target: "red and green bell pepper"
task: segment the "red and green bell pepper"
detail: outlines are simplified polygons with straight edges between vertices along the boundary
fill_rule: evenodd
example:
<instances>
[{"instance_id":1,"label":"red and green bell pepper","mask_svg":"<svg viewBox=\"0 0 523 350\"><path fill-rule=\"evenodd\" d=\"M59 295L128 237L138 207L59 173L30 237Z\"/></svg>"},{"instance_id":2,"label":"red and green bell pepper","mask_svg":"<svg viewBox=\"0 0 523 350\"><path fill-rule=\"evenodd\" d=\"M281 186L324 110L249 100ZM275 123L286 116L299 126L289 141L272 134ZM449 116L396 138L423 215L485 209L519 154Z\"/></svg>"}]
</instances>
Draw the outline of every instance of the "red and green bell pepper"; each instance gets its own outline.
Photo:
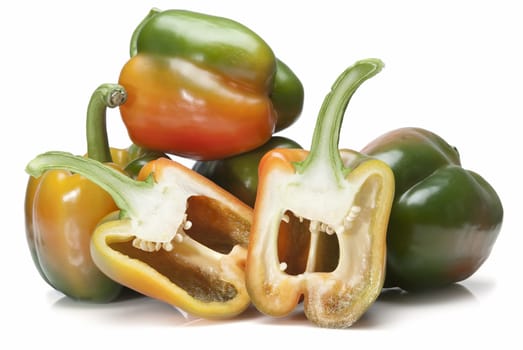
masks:
<instances>
[{"instance_id":1,"label":"red and green bell pepper","mask_svg":"<svg viewBox=\"0 0 523 350\"><path fill-rule=\"evenodd\" d=\"M304 97L302 84L290 68L276 58L272 50L263 39L247 27L230 19L182 10L157 11L153 9L134 32L131 42L131 59L124 65L118 81L128 91L128 102L120 107L122 118L133 142L145 148L203 160L219 159L252 150L267 142L274 132L284 129L293 123L301 113Z\"/></svg>"}]
</instances>

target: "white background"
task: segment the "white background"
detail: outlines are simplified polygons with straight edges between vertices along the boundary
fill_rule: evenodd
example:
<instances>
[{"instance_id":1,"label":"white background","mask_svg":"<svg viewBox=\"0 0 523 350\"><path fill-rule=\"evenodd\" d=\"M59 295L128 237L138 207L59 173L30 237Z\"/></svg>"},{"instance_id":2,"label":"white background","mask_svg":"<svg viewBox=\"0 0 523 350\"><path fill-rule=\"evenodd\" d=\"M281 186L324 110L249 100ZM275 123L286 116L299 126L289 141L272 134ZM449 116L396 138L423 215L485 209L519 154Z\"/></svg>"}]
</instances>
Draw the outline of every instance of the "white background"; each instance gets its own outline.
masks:
<instances>
[{"instance_id":1,"label":"white background","mask_svg":"<svg viewBox=\"0 0 523 350\"><path fill-rule=\"evenodd\" d=\"M522 11L518 1L286 1L94 1L74 2L44 1L3 1L0 7L0 72L3 167L2 172L2 228L0 317L2 344L17 343L16 348L38 344L39 348L145 348L185 348L218 346L225 348L264 348L280 346L338 348L417 348L499 346L512 349L521 346L521 254L522 235L520 222L522 129L517 123L521 120L523 95ZM24 168L29 159L46 150L65 150L80 154L85 153L84 116L91 92L102 82L117 82L119 71L128 58L128 46L132 30L151 8L182 8L228 17L241 22L261 35L302 80L307 96L301 120L282 133L308 148L317 111L336 75L359 58L380 57L387 65L381 73L362 86L349 105L339 146L358 150L380 134L406 125L431 129L459 148L464 167L478 171L496 188L505 206L504 226L489 259L475 275L451 289L428 295L383 295L354 327L346 330L319 329L304 319L300 312L283 319L266 318L252 308L239 318L226 321L209 321L186 317L165 304L142 298L102 306L74 302L54 291L40 279L29 255L24 233L23 200L27 178ZM111 146L124 148L130 143L117 110L108 112Z\"/></svg>"}]
</instances>

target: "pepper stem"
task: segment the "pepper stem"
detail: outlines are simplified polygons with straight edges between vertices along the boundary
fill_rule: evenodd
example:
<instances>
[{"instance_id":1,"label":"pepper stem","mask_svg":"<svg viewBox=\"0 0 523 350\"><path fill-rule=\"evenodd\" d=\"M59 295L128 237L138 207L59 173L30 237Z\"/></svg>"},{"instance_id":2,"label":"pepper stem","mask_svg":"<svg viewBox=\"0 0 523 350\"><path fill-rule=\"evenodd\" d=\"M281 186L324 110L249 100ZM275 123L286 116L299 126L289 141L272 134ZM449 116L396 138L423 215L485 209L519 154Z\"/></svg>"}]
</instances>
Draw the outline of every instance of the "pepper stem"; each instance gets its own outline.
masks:
<instances>
[{"instance_id":1,"label":"pepper stem","mask_svg":"<svg viewBox=\"0 0 523 350\"><path fill-rule=\"evenodd\" d=\"M339 137L343 119L347 106L352 96L358 87L366 80L380 72L384 64L380 59L366 59L357 62L352 66L346 69L338 78L333 85L329 94L326 95L319 113L315 128L311 145L310 152L307 157L303 162L296 164L296 169L297 173L313 172L313 169L320 169L331 168L337 184L345 177L343 163L339 150Z\"/></svg>"},{"instance_id":2,"label":"pepper stem","mask_svg":"<svg viewBox=\"0 0 523 350\"><path fill-rule=\"evenodd\" d=\"M89 158L102 162L111 162L112 160L108 140L106 121L106 109L116 107L126 102L127 96L125 89L121 86L117 84L102 84L94 91L89 102L87 113L86 127L87 145L87 154Z\"/></svg>"},{"instance_id":3,"label":"pepper stem","mask_svg":"<svg viewBox=\"0 0 523 350\"><path fill-rule=\"evenodd\" d=\"M138 37L142 29L148 20L157 14L161 12L160 10L156 8L152 8L146 16L138 25L134 31L131 38L130 47L130 55L131 57L135 56L138 52Z\"/></svg>"},{"instance_id":4,"label":"pepper stem","mask_svg":"<svg viewBox=\"0 0 523 350\"><path fill-rule=\"evenodd\" d=\"M26 165L26 172L33 177L38 177L48 170L65 170L80 174L96 184L110 194L115 202L122 212L122 216L136 215L132 212L136 206L135 201L139 201L139 194L144 191L153 186L152 181L140 181L134 180L119 171L96 160L74 155L66 152L53 151L41 154Z\"/></svg>"}]
</instances>

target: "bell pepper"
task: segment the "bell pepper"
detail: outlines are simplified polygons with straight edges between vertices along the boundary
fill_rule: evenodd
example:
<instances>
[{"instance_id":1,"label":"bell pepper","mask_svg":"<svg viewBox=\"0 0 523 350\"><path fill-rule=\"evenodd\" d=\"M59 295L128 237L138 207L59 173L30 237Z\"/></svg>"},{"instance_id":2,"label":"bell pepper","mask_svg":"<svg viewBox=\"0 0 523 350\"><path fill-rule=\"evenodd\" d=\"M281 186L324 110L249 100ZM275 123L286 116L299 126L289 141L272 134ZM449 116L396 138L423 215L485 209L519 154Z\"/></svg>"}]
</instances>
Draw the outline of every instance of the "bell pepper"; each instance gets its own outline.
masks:
<instances>
[{"instance_id":1,"label":"bell pepper","mask_svg":"<svg viewBox=\"0 0 523 350\"><path fill-rule=\"evenodd\" d=\"M49 152L36 157L27 167L28 173L37 177L44 171L52 169L65 169L83 175L107 191L112 197L120 210L119 214L99 225L91 237L91 253L94 263L111 279L140 293L165 302L193 315L208 318L223 318L240 314L250 303L244 281L244 268L248 238L252 217L252 209L204 177L176 162L165 158L153 160L144 166L135 180L97 161L61 152Z\"/></svg>"},{"instance_id":2,"label":"bell pepper","mask_svg":"<svg viewBox=\"0 0 523 350\"><path fill-rule=\"evenodd\" d=\"M366 80L381 71L382 61L375 59L366 59L358 62L342 73L323 102L315 128L310 152L298 149L277 149L270 151L262 158L259 168L259 184L248 250L246 269L246 283L252 302L260 311L273 316L282 316L291 312L302 298L306 317L318 326L333 328L345 328L357 321L379 295L383 285L386 259L386 231L394 190L394 181L391 169L382 161L369 158L352 150L338 148L340 128L346 107L355 90Z\"/></svg>"},{"instance_id":3,"label":"bell pepper","mask_svg":"<svg viewBox=\"0 0 523 350\"><path fill-rule=\"evenodd\" d=\"M91 258L90 249L90 237L99 221L108 214L118 208L108 193L84 177L61 170L52 170L38 178L30 177L26 188L25 211L26 238L33 261L42 278L55 289L74 299L98 302L106 302L115 299L121 292L122 286L109 278L97 268ZM122 171L137 172L137 166L147 160L161 155L132 146L132 154L123 149L109 148L107 136L105 115L107 107L113 108L125 102L126 94L120 85L103 84L93 92L87 112L87 145L89 157L105 162Z\"/></svg>"},{"instance_id":4,"label":"bell pepper","mask_svg":"<svg viewBox=\"0 0 523 350\"><path fill-rule=\"evenodd\" d=\"M273 136L267 143L256 149L242 154L219 160L205 161L198 161L193 164L193 170L208 178L250 206L254 208L258 183L258 166L264 154L270 150L277 148L302 148L299 144L287 138L280 136Z\"/></svg>"},{"instance_id":5,"label":"bell pepper","mask_svg":"<svg viewBox=\"0 0 523 350\"><path fill-rule=\"evenodd\" d=\"M131 42L131 57L121 70L119 82L128 91L128 102L120 107L122 119L134 143L145 148L174 154L198 160L220 159L251 150L268 141L272 134L292 124L301 113L303 102L303 85L290 68L276 58L272 50L262 38L248 28L239 23L229 19L181 10L158 11L153 9L134 31Z\"/></svg>"},{"instance_id":6,"label":"bell pepper","mask_svg":"<svg viewBox=\"0 0 523 350\"><path fill-rule=\"evenodd\" d=\"M57 170L47 172L39 178L30 177L27 184L25 202L25 219L27 243L34 263L42 278L55 289L74 299L102 302L111 301L120 294L122 287L103 274L93 263L89 250L91 234L100 219L117 208L114 202L106 192L83 177L63 171ZM88 147L92 156L104 161L112 159L107 142L103 143L105 136L105 108L114 107L125 101L125 92L116 86L103 85L94 91L89 104L87 121ZM124 158L122 151L114 149L113 152L118 160Z\"/></svg>"},{"instance_id":7,"label":"bell pepper","mask_svg":"<svg viewBox=\"0 0 523 350\"><path fill-rule=\"evenodd\" d=\"M387 163L394 171L396 191L388 228L387 243L387 277L385 286L396 287L411 291L436 288L464 280L476 272L490 254L502 226L503 210L501 200L492 186L480 175L461 166L460 157L456 148L450 145L441 137L425 129L408 127L391 131L377 138L363 149L363 153Z\"/></svg>"}]
</instances>

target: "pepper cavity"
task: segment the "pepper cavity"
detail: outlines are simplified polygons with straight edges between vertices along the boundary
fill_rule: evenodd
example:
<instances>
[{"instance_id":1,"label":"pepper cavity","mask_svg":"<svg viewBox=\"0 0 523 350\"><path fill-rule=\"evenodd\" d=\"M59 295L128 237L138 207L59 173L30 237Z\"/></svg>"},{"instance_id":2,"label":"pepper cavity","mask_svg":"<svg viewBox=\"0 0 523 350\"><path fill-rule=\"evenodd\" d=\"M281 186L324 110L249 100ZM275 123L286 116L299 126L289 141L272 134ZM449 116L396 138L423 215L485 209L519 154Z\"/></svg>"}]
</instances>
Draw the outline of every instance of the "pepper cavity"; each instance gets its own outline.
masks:
<instances>
[{"instance_id":1,"label":"pepper cavity","mask_svg":"<svg viewBox=\"0 0 523 350\"><path fill-rule=\"evenodd\" d=\"M229 282L226 262L230 262L236 269L243 269L247 249L240 247L246 245L246 236L250 223L233 211L221 208L219 202L205 196L190 196L187 201L187 210L176 234L170 243L170 247L166 247L164 243L138 241L142 246L137 246L137 238L125 241L113 241L108 236L105 243L113 250L125 256L141 261L198 300L202 302L225 302L236 297L239 292L237 286ZM227 236L227 231L233 221L239 231L244 231L243 241L236 241ZM224 219L215 221L211 213L219 211L230 218L229 225L223 225ZM205 216L206 223L200 223Z\"/></svg>"},{"instance_id":2,"label":"pepper cavity","mask_svg":"<svg viewBox=\"0 0 523 350\"><path fill-rule=\"evenodd\" d=\"M286 210L283 214L278 232L278 252L279 270L289 275L299 275L303 273L322 272L332 272L339 268L340 260L340 243L347 239L354 240L350 245L358 246L358 250L353 252L349 256L351 266L362 265L360 270L363 274L365 269L363 265L366 260L365 256L372 253L368 251L370 247L368 243L370 239L364 230L366 221L372 219L373 211L376 207L376 191L371 188L379 184L372 183L372 176L361 188L362 196L356 195L353 204L337 222L329 223L299 215L299 211ZM296 264L297 256L301 257Z\"/></svg>"},{"instance_id":3,"label":"pepper cavity","mask_svg":"<svg viewBox=\"0 0 523 350\"><path fill-rule=\"evenodd\" d=\"M250 228L250 221L216 199L201 195L191 195L186 202L186 209L183 219L168 248L164 243L160 244L152 242L145 243L145 249L141 246L136 247L137 238L125 241L112 241L109 235L106 239L106 244L113 250L124 256L143 262L157 273L165 277L192 297L202 303L231 301L242 293L237 284L231 282L237 279L241 284L244 278L238 279L236 274L243 273L243 268L246 256L247 235ZM232 237L229 232L235 232L237 236Z\"/></svg>"}]
</instances>

